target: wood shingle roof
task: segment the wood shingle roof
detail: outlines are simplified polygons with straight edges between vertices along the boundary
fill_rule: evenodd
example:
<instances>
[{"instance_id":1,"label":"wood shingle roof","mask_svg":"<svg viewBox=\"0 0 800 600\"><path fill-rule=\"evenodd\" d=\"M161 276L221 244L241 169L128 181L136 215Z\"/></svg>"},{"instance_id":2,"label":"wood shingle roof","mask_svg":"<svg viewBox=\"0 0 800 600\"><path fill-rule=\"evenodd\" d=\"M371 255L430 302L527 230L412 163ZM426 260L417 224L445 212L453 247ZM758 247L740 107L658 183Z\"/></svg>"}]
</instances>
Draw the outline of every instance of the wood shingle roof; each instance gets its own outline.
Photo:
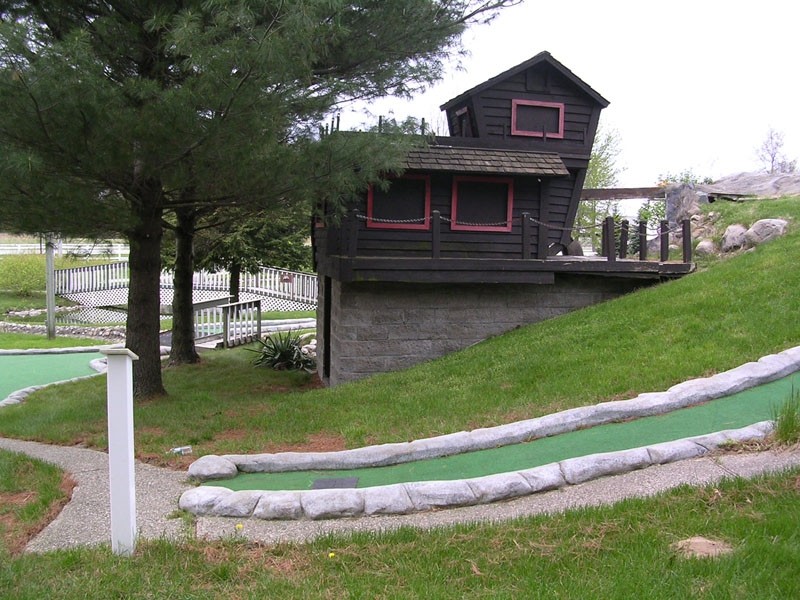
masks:
<instances>
[{"instance_id":1,"label":"wood shingle roof","mask_svg":"<svg viewBox=\"0 0 800 600\"><path fill-rule=\"evenodd\" d=\"M430 146L410 151L406 159L406 165L409 170L432 171L442 171L458 173L505 175L522 175L567 176L569 172L557 153L536 152L513 150L440 146Z\"/></svg>"}]
</instances>

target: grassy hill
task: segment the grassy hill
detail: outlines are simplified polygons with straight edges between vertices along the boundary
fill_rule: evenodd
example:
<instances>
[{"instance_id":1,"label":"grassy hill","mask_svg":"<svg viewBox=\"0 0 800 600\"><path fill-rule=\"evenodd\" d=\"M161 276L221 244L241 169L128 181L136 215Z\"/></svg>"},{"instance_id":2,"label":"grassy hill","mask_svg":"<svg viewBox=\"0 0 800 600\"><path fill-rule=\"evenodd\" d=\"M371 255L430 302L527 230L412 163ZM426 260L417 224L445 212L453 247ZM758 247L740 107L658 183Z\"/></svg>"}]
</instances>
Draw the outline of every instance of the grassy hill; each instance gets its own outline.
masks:
<instances>
[{"instance_id":1,"label":"grassy hill","mask_svg":"<svg viewBox=\"0 0 800 600\"><path fill-rule=\"evenodd\" d=\"M538 416L567 408L664 389L683 380L729 369L740 364L800 344L800 267L800 231L793 227L785 237L732 257L701 266L697 273L555 319L519 329L451 355L411 369L329 389L308 389L312 383L301 375L269 372L249 365L254 355L244 350L207 354L204 363L165 371L168 398L137 404L137 446L143 454L163 455L165 448L193 443L196 453L247 452L293 448L335 449L373 443L407 440ZM23 406L0 413L0 435L28 437L62 443L80 441L101 447L105 445L104 382L102 378L37 393ZM757 217L785 217L796 223L800 213L800 199L788 198L783 200L711 205L721 231L728 222L752 223Z\"/></svg>"}]
</instances>

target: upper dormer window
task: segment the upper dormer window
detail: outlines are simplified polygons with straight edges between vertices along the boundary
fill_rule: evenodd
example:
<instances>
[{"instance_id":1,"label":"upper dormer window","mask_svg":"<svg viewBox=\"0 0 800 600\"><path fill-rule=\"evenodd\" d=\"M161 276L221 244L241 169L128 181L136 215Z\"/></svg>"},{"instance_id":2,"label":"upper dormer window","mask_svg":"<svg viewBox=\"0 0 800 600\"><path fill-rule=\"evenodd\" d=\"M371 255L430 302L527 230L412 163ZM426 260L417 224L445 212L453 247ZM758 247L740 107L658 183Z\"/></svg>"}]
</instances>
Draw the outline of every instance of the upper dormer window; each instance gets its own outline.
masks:
<instances>
[{"instance_id":1,"label":"upper dormer window","mask_svg":"<svg viewBox=\"0 0 800 600\"><path fill-rule=\"evenodd\" d=\"M512 120L511 131L512 135L547 138L564 139L564 104L560 103L526 100L512 100Z\"/></svg>"},{"instance_id":2,"label":"upper dormer window","mask_svg":"<svg viewBox=\"0 0 800 600\"><path fill-rule=\"evenodd\" d=\"M456 135L463 137L473 137L469 107L463 107L455 112L456 127L457 129Z\"/></svg>"}]
</instances>

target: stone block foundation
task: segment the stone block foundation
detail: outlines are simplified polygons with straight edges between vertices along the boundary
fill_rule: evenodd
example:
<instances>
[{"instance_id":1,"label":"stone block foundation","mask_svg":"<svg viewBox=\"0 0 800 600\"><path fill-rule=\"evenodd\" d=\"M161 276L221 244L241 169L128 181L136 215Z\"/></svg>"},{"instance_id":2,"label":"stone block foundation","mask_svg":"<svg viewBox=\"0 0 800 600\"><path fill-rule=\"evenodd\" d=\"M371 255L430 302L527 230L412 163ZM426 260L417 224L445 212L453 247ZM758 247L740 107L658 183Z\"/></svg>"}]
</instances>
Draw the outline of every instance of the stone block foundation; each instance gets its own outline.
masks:
<instances>
[{"instance_id":1,"label":"stone block foundation","mask_svg":"<svg viewBox=\"0 0 800 600\"><path fill-rule=\"evenodd\" d=\"M478 342L521 326L538 322L617 297L653 283L649 280L556 274L554 284L464 284L363 282L345 283L329 278L320 281L318 311L318 361L320 377L331 386L380 373L403 369L470 346Z\"/></svg>"}]
</instances>

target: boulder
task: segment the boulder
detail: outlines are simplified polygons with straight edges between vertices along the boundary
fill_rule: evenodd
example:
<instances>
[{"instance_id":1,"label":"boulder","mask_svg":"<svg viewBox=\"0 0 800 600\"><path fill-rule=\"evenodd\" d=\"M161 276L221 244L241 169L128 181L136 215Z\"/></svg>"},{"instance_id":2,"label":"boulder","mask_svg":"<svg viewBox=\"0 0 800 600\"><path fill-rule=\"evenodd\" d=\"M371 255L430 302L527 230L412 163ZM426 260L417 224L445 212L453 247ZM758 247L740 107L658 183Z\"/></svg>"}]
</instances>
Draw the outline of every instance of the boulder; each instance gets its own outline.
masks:
<instances>
[{"instance_id":1,"label":"boulder","mask_svg":"<svg viewBox=\"0 0 800 600\"><path fill-rule=\"evenodd\" d=\"M788 222L782 219L762 219L753 224L745 233L745 237L749 245L754 246L772 240L785 234Z\"/></svg>"},{"instance_id":2,"label":"boulder","mask_svg":"<svg viewBox=\"0 0 800 600\"><path fill-rule=\"evenodd\" d=\"M695 248L695 253L700 256L704 256L711 255L716 253L716 246L712 240L708 239L703 239L705 240L700 241Z\"/></svg>"},{"instance_id":3,"label":"boulder","mask_svg":"<svg viewBox=\"0 0 800 600\"><path fill-rule=\"evenodd\" d=\"M740 224L735 224L727 227L722 239L722 252L730 252L743 247L746 243L745 235L747 228Z\"/></svg>"},{"instance_id":4,"label":"boulder","mask_svg":"<svg viewBox=\"0 0 800 600\"><path fill-rule=\"evenodd\" d=\"M235 477L238 473L237 465L233 462L225 458L215 455L206 455L195 461L191 464L188 470L189 476L198 480L203 481L214 479L227 479Z\"/></svg>"}]
</instances>

